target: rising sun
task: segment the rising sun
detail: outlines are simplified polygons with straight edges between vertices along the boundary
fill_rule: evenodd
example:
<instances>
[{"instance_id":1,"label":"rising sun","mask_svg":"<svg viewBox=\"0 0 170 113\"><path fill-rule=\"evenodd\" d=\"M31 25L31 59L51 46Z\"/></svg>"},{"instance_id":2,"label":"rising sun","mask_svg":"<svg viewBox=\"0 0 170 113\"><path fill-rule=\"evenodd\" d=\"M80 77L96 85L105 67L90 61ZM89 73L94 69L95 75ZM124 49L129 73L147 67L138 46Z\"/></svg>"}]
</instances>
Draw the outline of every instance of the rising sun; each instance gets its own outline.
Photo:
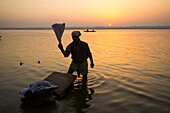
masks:
<instances>
[{"instance_id":1,"label":"rising sun","mask_svg":"<svg viewBox=\"0 0 170 113\"><path fill-rule=\"evenodd\" d=\"M108 25L111 26L111 23Z\"/></svg>"}]
</instances>

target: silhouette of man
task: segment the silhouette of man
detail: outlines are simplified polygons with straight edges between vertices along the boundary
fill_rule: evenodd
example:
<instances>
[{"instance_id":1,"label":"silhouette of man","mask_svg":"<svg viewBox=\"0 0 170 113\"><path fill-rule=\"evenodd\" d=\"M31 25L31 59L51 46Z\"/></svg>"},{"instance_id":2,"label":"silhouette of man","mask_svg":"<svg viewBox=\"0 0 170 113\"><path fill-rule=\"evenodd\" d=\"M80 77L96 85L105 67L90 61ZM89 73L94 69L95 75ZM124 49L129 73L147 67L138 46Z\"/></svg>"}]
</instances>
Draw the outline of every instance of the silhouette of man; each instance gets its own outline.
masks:
<instances>
[{"instance_id":1,"label":"silhouette of man","mask_svg":"<svg viewBox=\"0 0 170 113\"><path fill-rule=\"evenodd\" d=\"M64 57L68 57L71 52L72 58L71 56L72 60L72 61L70 65L69 69L67 73L71 74L75 71L77 71L79 77L81 73L83 75L83 79L87 80L88 68L88 64L87 59L89 58L91 62L91 68L95 67L94 66L93 59L91 52L87 43L80 40L81 33L78 31L74 31L73 30L72 35L73 42L72 42L67 46L66 50L64 50L62 44L59 44L58 46L62 53L63 53Z\"/></svg>"}]
</instances>

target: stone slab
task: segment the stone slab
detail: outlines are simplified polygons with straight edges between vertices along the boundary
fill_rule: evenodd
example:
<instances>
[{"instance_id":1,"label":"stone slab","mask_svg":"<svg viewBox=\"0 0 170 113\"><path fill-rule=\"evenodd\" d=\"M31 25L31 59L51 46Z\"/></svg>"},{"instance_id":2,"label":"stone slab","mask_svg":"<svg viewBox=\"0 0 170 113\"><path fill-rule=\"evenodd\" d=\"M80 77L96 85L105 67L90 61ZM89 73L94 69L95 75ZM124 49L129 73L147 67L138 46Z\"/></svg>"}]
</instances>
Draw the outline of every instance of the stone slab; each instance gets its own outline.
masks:
<instances>
[{"instance_id":1,"label":"stone slab","mask_svg":"<svg viewBox=\"0 0 170 113\"><path fill-rule=\"evenodd\" d=\"M48 76L43 80L45 80L49 82L53 85L57 85L58 87L59 88L55 89L55 92L58 97L60 97L64 96L65 92L69 89L76 78L78 76L70 74L69 74L58 72L54 72Z\"/></svg>"}]
</instances>

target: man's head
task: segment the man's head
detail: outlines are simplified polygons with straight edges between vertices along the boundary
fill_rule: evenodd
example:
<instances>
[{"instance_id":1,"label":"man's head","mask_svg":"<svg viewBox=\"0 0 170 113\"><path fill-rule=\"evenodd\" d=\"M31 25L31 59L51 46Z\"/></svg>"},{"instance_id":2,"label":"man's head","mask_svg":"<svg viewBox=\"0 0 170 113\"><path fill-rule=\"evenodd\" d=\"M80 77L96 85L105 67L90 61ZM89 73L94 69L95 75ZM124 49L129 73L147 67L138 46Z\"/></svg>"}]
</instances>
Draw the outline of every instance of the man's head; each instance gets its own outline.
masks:
<instances>
[{"instance_id":1,"label":"man's head","mask_svg":"<svg viewBox=\"0 0 170 113\"><path fill-rule=\"evenodd\" d=\"M80 39L79 38L81 35L80 31L73 31L72 33L72 37L74 42L78 43Z\"/></svg>"}]
</instances>

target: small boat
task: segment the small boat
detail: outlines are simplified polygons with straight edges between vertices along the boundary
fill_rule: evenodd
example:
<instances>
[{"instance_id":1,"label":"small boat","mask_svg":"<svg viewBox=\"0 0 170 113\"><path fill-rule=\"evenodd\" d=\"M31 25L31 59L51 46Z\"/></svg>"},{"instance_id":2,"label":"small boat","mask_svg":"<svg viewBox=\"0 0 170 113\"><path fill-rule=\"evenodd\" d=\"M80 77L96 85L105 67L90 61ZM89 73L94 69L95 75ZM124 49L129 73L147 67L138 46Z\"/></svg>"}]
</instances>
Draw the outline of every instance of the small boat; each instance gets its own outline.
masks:
<instances>
[{"instance_id":1,"label":"small boat","mask_svg":"<svg viewBox=\"0 0 170 113\"><path fill-rule=\"evenodd\" d=\"M93 29L90 31L89 30L88 28L86 31L83 32L95 32L97 32L93 30L95 29Z\"/></svg>"}]
</instances>

